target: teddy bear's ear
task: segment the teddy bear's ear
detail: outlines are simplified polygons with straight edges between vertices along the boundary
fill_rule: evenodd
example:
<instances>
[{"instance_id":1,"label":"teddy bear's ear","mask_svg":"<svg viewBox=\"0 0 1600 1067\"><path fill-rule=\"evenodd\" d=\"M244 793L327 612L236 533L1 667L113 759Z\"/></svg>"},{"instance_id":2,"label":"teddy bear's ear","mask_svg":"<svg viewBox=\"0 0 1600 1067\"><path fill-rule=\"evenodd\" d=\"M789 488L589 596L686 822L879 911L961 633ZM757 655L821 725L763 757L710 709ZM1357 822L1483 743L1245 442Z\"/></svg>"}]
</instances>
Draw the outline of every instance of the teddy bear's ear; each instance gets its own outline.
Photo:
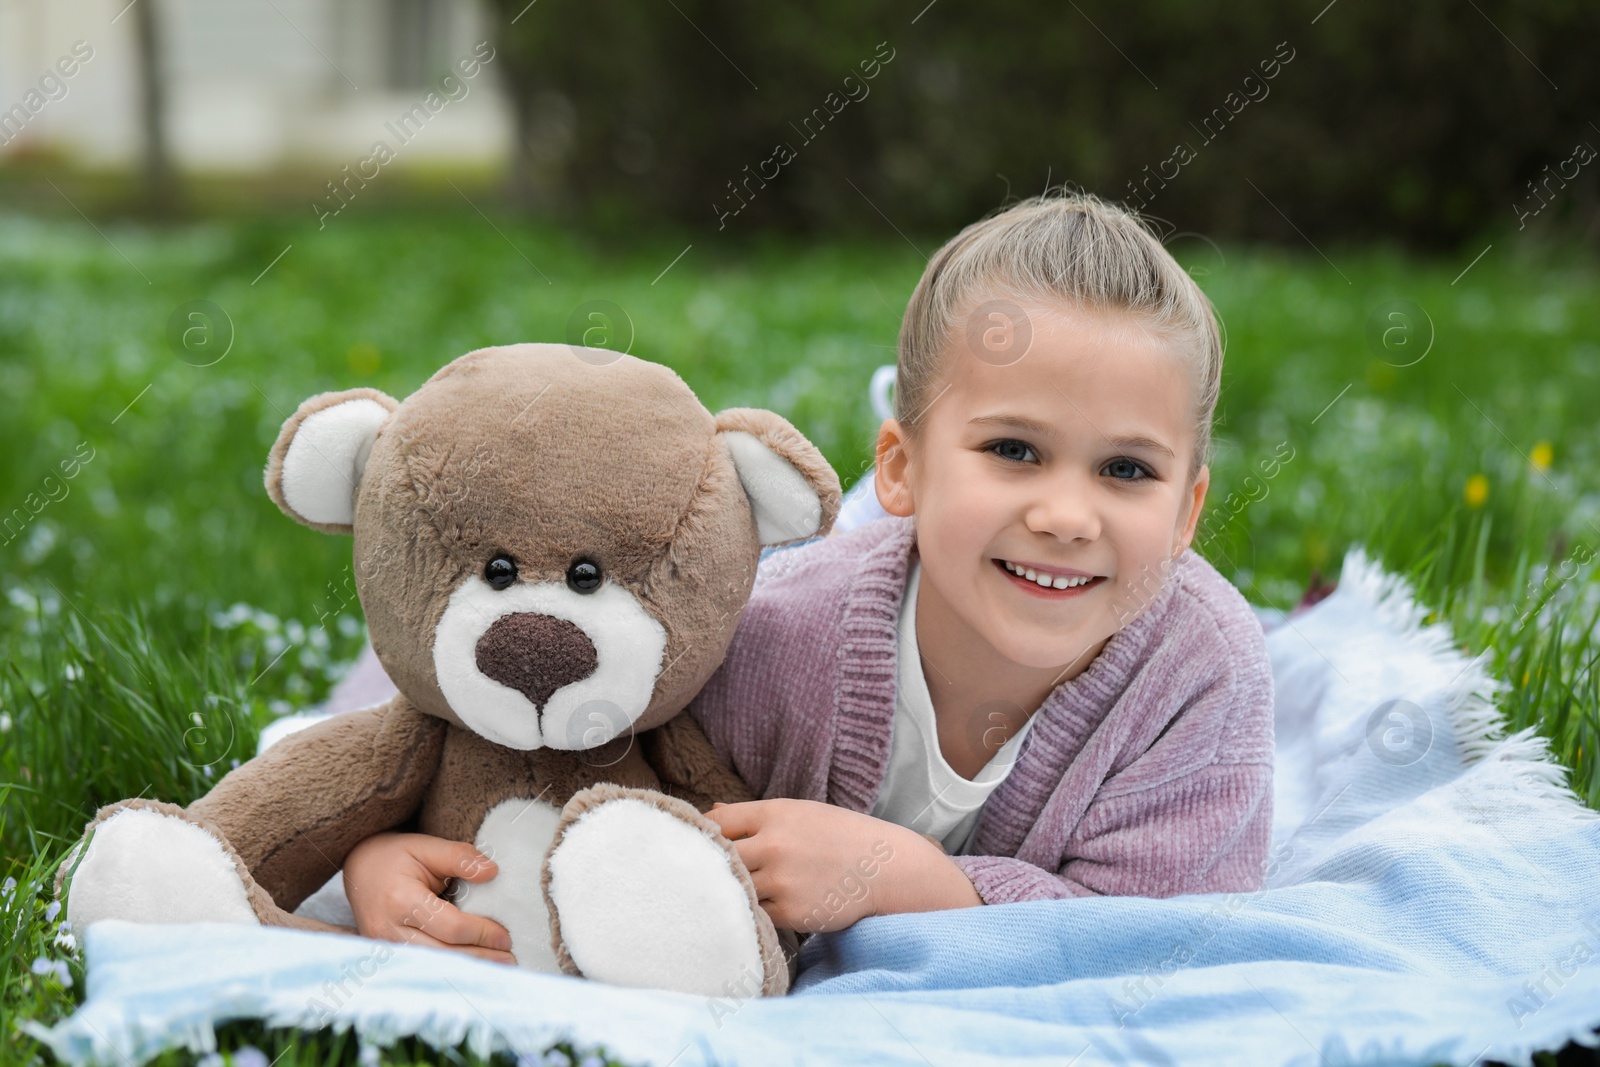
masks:
<instances>
[{"instance_id":1,"label":"teddy bear's ear","mask_svg":"<svg viewBox=\"0 0 1600 1067\"><path fill-rule=\"evenodd\" d=\"M782 417L764 409L741 408L725 410L716 416L715 427L729 447L739 478L754 512L760 544L770 546L825 534L831 527L840 505L840 484L836 472L811 442Z\"/></svg>"},{"instance_id":2,"label":"teddy bear's ear","mask_svg":"<svg viewBox=\"0 0 1600 1067\"><path fill-rule=\"evenodd\" d=\"M290 517L309 527L331 533L351 533L355 498L368 456L380 428L399 404L386 394L368 387L338 392L323 393L306 400L284 424L271 451L265 474L266 489L274 502Z\"/></svg>"}]
</instances>

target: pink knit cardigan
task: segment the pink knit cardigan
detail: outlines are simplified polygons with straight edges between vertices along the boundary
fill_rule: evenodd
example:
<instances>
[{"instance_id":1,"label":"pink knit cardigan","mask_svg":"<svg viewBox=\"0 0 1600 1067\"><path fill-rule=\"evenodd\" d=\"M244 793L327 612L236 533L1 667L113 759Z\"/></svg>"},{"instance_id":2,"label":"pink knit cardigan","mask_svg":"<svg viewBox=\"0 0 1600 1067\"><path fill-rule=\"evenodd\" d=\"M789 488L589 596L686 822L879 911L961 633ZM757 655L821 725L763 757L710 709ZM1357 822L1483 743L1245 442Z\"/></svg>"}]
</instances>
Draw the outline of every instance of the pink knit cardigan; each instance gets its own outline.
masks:
<instances>
[{"instance_id":1,"label":"pink knit cardigan","mask_svg":"<svg viewBox=\"0 0 1600 1067\"><path fill-rule=\"evenodd\" d=\"M1148 606L1110 639L1086 671L1054 688L1038 711L1009 775L985 802L975 828L970 855L954 857L987 904L1101 894L1151 896L1254 890L1262 883L1272 823L1273 685L1262 627L1239 592L1191 549L1184 552ZM886 776L896 695L897 623L915 540L912 520L890 517L765 559L725 661L690 708L712 742L760 798L808 798L868 813Z\"/></svg>"}]
</instances>

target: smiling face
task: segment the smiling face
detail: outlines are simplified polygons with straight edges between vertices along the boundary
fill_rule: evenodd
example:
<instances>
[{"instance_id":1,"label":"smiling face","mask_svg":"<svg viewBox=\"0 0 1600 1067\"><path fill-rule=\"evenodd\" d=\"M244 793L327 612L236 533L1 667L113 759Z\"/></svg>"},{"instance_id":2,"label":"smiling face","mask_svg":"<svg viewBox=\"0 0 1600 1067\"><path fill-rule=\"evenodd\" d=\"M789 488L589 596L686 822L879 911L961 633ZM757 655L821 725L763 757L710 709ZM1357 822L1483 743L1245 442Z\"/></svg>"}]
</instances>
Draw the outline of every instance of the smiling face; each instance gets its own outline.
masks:
<instances>
[{"instance_id":1,"label":"smiling face","mask_svg":"<svg viewBox=\"0 0 1600 1067\"><path fill-rule=\"evenodd\" d=\"M979 641L977 648L1029 669L1063 668L1063 679L1080 673L1111 635L1149 603L1166 578L1172 562L1190 543L1210 476L1204 465L1190 478L1196 430L1189 365L1169 341L1125 313L1018 300L1033 335L1024 356L1004 365L972 354L959 331L946 347L931 402L911 434L891 418L879 433L877 486L880 501L892 514L915 515L921 572L917 618L919 642L925 632L948 648Z\"/></svg>"}]
</instances>

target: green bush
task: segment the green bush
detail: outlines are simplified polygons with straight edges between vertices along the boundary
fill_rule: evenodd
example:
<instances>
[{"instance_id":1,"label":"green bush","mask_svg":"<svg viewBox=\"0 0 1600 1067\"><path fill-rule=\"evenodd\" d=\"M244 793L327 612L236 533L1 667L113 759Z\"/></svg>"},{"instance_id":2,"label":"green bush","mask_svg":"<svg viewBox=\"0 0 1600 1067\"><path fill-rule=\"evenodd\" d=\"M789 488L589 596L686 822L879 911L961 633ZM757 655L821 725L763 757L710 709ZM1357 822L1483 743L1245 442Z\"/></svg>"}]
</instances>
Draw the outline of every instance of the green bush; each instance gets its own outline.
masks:
<instances>
[{"instance_id":1,"label":"green bush","mask_svg":"<svg viewBox=\"0 0 1600 1067\"><path fill-rule=\"evenodd\" d=\"M1372 238L1446 246L1489 228L1529 226L1600 237L1596 160L1534 198L1527 183L1557 172L1579 142L1600 146L1600 69L1593 61L1600 7L1577 0L1486 0L1377 5L1319 0L1288 6L1253 0L1130 4L958 3L755 5L709 0L640 5L613 0L546 0L524 14L525 0L498 0L503 25L498 62L520 104L521 190L537 204L580 210L598 224L670 219L697 225L881 233L951 232L1012 196L1066 180L1214 235L1316 239ZM886 54L893 58L852 90L844 79ZM763 165L784 142L796 157L782 166Z\"/></svg>"}]
</instances>

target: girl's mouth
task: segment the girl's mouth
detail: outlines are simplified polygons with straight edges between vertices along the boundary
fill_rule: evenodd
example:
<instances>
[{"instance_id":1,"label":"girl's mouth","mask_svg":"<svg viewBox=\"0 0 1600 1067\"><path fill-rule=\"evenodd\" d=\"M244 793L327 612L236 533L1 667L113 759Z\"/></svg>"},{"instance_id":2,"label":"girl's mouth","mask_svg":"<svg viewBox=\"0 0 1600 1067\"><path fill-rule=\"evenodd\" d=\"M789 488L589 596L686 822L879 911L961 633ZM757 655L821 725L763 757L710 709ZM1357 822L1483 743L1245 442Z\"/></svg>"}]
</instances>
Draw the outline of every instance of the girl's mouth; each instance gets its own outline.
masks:
<instances>
[{"instance_id":1,"label":"girl's mouth","mask_svg":"<svg viewBox=\"0 0 1600 1067\"><path fill-rule=\"evenodd\" d=\"M1043 570L1031 565L994 558L992 563L1016 586L1034 595L1054 599L1068 598L1083 594L1105 582L1105 576L1085 574L1081 572L1059 572Z\"/></svg>"}]
</instances>

